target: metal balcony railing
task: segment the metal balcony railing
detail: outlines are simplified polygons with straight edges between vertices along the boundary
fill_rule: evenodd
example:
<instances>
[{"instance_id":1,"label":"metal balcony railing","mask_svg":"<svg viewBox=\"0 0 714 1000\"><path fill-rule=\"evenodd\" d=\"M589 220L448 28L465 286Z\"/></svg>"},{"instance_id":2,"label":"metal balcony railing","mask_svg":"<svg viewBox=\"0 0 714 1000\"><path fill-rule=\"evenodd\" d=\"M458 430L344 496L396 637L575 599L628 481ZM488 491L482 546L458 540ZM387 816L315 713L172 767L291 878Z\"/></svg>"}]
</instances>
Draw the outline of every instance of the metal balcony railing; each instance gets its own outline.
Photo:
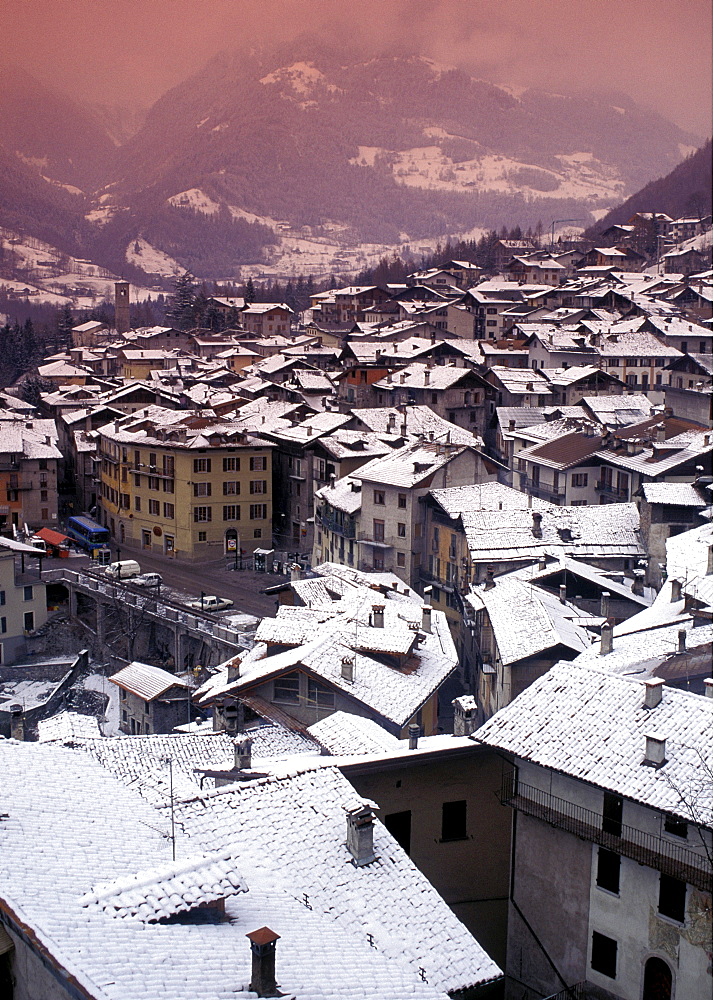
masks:
<instances>
[{"instance_id":1,"label":"metal balcony railing","mask_svg":"<svg viewBox=\"0 0 714 1000\"><path fill-rule=\"evenodd\" d=\"M629 496L629 489L620 487L610 482L604 481L598 481L595 486L596 491L612 497L619 500L627 501Z\"/></svg>"},{"instance_id":2,"label":"metal balcony railing","mask_svg":"<svg viewBox=\"0 0 714 1000\"><path fill-rule=\"evenodd\" d=\"M526 487L528 492L537 497L545 499L555 498L557 500L561 500L565 498L565 487L557 486L540 481L536 482L529 478L526 481Z\"/></svg>"},{"instance_id":3,"label":"metal balcony railing","mask_svg":"<svg viewBox=\"0 0 714 1000\"><path fill-rule=\"evenodd\" d=\"M712 879L712 864L710 858L666 839L640 830L610 821L611 831L602 828L609 825L602 815L529 785L519 782L515 772L503 776L501 795L502 803L628 858L706 891L710 888Z\"/></svg>"},{"instance_id":4,"label":"metal balcony railing","mask_svg":"<svg viewBox=\"0 0 714 1000\"><path fill-rule=\"evenodd\" d=\"M315 514L324 529L334 532L348 539L354 539L356 533L354 520L350 518L346 520L341 519L328 511L323 510L319 513Z\"/></svg>"}]
</instances>

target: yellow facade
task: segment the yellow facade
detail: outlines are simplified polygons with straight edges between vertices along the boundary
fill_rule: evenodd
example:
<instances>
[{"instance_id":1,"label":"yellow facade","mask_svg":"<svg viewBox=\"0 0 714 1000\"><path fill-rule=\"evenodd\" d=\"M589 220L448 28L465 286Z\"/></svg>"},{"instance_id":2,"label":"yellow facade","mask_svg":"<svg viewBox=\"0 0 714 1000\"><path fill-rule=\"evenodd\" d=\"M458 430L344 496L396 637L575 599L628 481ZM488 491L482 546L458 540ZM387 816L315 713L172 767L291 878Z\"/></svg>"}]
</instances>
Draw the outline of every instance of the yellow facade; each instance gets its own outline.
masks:
<instances>
[{"instance_id":1,"label":"yellow facade","mask_svg":"<svg viewBox=\"0 0 714 1000\"><path fill-rule=\"evenodd\" d=\"M194 562L214 559L234 550L233 543L237 536L238 549L249 555L258 547L270 548L272 533L272 475L270 447L252 439L245 445L237 444L201 449L148 442L144 439L130 444L102 433L101 446L101 504L103 519L119 546ZM130 435L118 434L121 439Z\"/></svg>"}]
</instances>

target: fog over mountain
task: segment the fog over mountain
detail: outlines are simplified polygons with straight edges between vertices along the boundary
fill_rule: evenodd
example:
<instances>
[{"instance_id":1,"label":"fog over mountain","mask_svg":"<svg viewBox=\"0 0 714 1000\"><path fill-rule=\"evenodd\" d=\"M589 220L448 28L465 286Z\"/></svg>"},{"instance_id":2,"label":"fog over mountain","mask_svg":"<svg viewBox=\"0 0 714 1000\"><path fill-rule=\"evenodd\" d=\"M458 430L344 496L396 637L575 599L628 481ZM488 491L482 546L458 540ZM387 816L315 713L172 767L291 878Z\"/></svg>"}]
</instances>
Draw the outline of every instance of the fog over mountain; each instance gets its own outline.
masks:
<instances>
[{"instance_id":1,"label":"fog over mountain","mask_svg":"<svg viewBox=\"0 0 714 1000\"><path fill-rule=\"evenodd\" d=\"M306 36L251 54L218 54L196 73L167 92L140 119L98 103L93 108L51 90L23 71L5 70L0 81L0 131L3 153L0 169L14 195L0 207L0 225L12 228L24 217L27 230L56 244L65 232L63 251L80 252L117 271L130 266L158 270L141 249L146 246L203 276L231 275L242 265L271 261L288 231L317 241L329 237L345 248L370 244L401 245L506 225L549 226L552 219L579 219L586 226L652 179L666 174L702 140L622 94L601 95L501 87L416 54L368 56Z\"/></svg>"}]
</instances>

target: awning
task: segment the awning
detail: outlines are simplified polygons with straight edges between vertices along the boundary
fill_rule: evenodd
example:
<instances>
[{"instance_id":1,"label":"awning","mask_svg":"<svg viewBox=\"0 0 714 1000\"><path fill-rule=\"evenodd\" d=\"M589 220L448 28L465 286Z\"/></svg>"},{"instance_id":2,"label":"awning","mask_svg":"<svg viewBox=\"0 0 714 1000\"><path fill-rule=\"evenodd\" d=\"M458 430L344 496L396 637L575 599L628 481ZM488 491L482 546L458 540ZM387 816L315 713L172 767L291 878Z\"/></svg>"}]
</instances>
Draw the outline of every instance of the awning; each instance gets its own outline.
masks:
<instances>
[{"instance_id":1,"label":"awning","mask_svg":"<svg viewBox=\"0 0 714 1000\"><path fill-rule=\"evenodd\" d=\"M48 528L41 528L34 534L50 545L59 546L70 540L68 536Z\"/></svg>"}]
</instances>

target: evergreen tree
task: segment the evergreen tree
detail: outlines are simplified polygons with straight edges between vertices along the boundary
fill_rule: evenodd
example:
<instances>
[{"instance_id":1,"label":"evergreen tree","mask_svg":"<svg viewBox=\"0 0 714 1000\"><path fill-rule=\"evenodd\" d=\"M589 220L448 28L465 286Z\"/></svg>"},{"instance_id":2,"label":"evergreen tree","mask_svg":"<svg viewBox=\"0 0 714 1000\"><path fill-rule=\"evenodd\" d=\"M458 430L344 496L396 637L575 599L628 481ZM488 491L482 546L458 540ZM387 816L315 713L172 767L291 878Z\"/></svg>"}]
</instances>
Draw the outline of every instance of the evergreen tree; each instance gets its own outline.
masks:
<instances>
[{"instance_id":1,"label":"evergreen tree","mask_svg":"<svg viewBox=\"0 0 714 1000\"><path fill-rule=\"evenodd\" d=\"M72 329L75 325L75 321L69 304L65 304L62 310L58 315L57 320L57 346L58 350L67 350L73 346L72 339Z\"/></svg>"},{"instance_id":2,"label":"evergreen tree","mask_svg":"<svg viewBox=\"0 0 714 1000\"><path fill-rule=\"evenodd\" d=\"M195 278L189 271L185 271L182 275L178 275L173 283L174 289L173 295L169 299L165 317L176 329L187 330L195 325L194 303L195 299Z\"/></svg>"},{"instance_id":3,"label":"evergreen tree","mask_svg":"<svg viewBox=\"0 0 714 1000\"><path fill-rule=\"evenodd\" d=\"M247 282L245 286L244 296L246 304L252 304L255 300L256 293L252 278L253 277L249 277Z\"/></svg>"}]
</instances>

